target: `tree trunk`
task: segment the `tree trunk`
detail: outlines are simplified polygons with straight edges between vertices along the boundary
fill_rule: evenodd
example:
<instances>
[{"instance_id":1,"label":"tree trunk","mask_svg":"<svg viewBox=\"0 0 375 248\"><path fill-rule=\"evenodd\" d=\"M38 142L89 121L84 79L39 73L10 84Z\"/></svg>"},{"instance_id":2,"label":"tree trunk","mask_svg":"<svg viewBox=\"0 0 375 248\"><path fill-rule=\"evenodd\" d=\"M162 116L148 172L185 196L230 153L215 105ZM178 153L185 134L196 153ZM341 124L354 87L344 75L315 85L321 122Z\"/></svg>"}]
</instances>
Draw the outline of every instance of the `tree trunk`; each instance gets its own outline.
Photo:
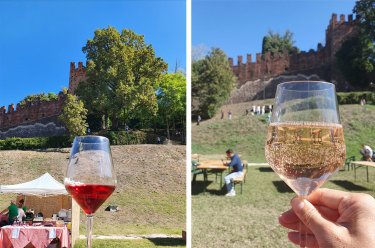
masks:
<instances>
[{"instance_id":1,"label":"tree trunk","mask_svg":"<svg viewBox=\"0 0 375 248\"><path fill-rule=\"evenodd\" d=\"M102 130L105 130L106 128L106 117L107 116L103 115L102 116L101 124Z\"/></svg>"},{"instance_id":2,"label":"tree trunk","mask_svg":"<svg viewBox=\"0 0 375 248\"><path fill-rule=\"evenodd\" d=\"M167 130L167 139L170 140L170 135L169 128L169 124L168 117L166 118Z\"/></svg>"}]
</instances>

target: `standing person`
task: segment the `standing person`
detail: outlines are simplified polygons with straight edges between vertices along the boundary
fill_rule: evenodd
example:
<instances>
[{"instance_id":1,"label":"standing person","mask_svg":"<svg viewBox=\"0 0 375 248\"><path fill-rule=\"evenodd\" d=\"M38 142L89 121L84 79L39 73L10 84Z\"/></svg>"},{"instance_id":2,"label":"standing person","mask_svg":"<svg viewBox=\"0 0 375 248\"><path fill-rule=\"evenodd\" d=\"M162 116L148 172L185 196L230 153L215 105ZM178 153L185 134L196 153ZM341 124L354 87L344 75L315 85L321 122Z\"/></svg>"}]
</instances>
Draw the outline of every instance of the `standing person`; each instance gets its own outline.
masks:
<instances>
[{"instance_id":1,"label":"standing person","mask_svg":"<svg viewBox=\"0 0 375 248\"><path fill-rule=\"evenodd\" d=\"M23 208L24 207L23 204L23 199L19 201L18 206L18 213L17 217L16 217L19 223L22 223L24 217L25 218L26 216L25 212Z\"/></svg>"},{"instance_id":2,"label":"standing person","mask_svg":"<svg viewBox=\"0 0 375 248\"><path fill-rule=\"evenodd\" d=\"M24 204L24 199L21 199L18 204L20 208L22 208L25 213L27 210L27 208Z\"/></svg>"},{"instance_id":3,"label":"standing person","mask_svg":"<svg viewBox=\"0 0 375 248\"><path fill-rule=\"evenodd\" d=\"M161 144L161 139L158 135L157 140L157 144Z\"/></svg>"},{"instance_id":4,"label":"standing person","mask_svg":"<svg viewBox=\"0 0 375 248\"><path fill-rule=\"evenodd\" d=\"M226 176L224 178L227 190L227 192L226 196L236 196L232 179L238 177L242 176L243 172L243 166L238 154L234 153L232 149L228 149L226 152L226 156L232 160L228 163L225 163L226 166L231 167L232 167L232 172Z\"/></svg>"},{"instance_id":5,"label":"standing person","mask_svg":"<svg viewBox=\"0 0 375 248\"><path fill-rule=\"evenodd\" d=\"M11 200L10 205L0 213L3 214L8 215L8 224L11 225L12 225L14 221L18 215L18 210L17 205L16 205L14 200Z\"/></svg>"},{"instance_id":6,"label":"standing person","mask_svg":"<svg viewBox=\"0 0 375 248\"><path fill-rule=\"evenodd\" d=\"M224 113L222 109L221 111L221 119L225 118L224 117Z\"/></svg>"},{"instance_id":7,"label":"standing person","mask_svg":"<svg viewBox=\"0 0 375 248\"><path fill-rule=\"evenodd\" d=\"M363 146L362 150L360 150L360 152L362 155L362 160L365 161L372 161L373 151L370 146L364 145Z\"/></svg>"},{"instance_id":8,"label":"standing person","mask_svg":"<svg viewBox=\"0 0 375 248\"><path fill-rule=\"evenodd\" d=\"M261 111L261 107L259 106L257 106L257 115L260 115Z\"/></svg>"},{"instance_id":9,"label":"standing person","mask_svg":"<svg viewBox=\"0 0 375 248\"><path fill-rule=\"evenodd\" d=\"M199 115L198 114L197 121L197 125L200 125L201 120L201 116Z\"/></svg>"},{"instance_id":10,"label":"standing person","mask_svg":"<svg viewBox=\"0 0 375 248\"><path fill-rule=\"evenodd\" d=\"M231 120L232 118L232 114L230 110L228 112L228 119Z\"/></svg>"}]
</instances>

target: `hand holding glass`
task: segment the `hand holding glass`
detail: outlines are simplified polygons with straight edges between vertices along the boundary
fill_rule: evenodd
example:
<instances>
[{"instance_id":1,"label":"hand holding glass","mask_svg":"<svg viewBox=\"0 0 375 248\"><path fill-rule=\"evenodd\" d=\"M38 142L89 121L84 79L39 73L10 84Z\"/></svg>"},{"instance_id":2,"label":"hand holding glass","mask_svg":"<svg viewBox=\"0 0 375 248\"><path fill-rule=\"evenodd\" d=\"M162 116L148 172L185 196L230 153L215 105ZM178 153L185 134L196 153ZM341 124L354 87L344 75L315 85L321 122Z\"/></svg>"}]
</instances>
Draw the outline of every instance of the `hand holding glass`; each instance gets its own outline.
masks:
<instances>
[{"instance_id":1,"label":"hand holding glass","mask_svg":"<svg viewBox=\"0 0 375 248\"><path fill-rule=\"evenodd\" d=\"M274 171L300 196L305 198L313 191L318 188L334 174L343 165L345 158L345 147L343 131L340 121L336 97L335 86L331 83L311 81L304 82L291 82L279 84L277 88L274 111L272 117L268 130L268 134L265 149L266 159Z\"/></svg>"}]
</instances>

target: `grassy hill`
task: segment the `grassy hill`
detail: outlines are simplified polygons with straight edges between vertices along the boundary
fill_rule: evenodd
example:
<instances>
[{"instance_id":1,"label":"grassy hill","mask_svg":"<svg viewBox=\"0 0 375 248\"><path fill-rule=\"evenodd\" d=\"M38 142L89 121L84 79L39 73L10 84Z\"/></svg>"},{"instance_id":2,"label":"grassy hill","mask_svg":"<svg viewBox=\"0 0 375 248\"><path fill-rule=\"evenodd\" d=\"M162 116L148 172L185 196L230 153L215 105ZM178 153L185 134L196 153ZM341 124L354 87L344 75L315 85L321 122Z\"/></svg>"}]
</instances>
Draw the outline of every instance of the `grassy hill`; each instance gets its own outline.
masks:
<instances>
[{"instance_id":1,"label":"grassy hill","mask_svg":"<svg viewBox=\"0 0 375 248\"><path fill-rule=\"evenodd\" d=\"M272 104L274 101L269 99L264 101L257 101L223 106L222 109L226 114L230 109L233 115L232 120L228 119L226 115L222 121L220 118L220 113L210 120L202 121L199 126L193 124L192 129L192 153L195 153L214 156L217 154L223 155L226 149L231 148L241 154L244 159L253 162L265 162L264 147L267 131L267 116L245 116L245 110L253 105L259 105ZM357 105L339 105L341 119L344 129L345 140L347 148L347 156L355 155L359 160L360 154L361 144L367 144L375 148L375 105L369 105L363 106Z\"/></svg>"},{"instance_id":2,"label":"grassy hill","mask_svg":"<svg viewBox=\"0 0 375 248\"><path fill-rule=\"evenodd\" d=\"M118 182L118 186L112 195L98 210L95 215L94 226L94 234L101 235L153 234L181 234L181 231L186 229L185 225L186 199L186 171L185 146L171 145L130 145L126 146L111 146L112 154ZM69 148L57 151L0 151L0 178L1 184L16 184L34 179L47 172L62 183L69 155ZM8 206L10 199L15 199L15 195L3 194L0 199L0 208L3 209ZM111 203L119 206L121 210L117 212L107 212L103 210ZM81 213L81 233L85 234L85 224L86 218Z\"/></svg>"}]
</instances>

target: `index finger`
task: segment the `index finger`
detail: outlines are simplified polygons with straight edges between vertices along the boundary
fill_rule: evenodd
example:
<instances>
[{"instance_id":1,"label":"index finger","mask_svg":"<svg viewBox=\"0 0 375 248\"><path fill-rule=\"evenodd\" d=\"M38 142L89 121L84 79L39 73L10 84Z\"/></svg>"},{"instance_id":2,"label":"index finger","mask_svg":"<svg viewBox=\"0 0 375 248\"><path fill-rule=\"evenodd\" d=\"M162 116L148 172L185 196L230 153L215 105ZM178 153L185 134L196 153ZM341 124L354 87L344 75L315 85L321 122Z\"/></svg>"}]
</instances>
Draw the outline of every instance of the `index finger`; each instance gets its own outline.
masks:
<instances>
[{"instance_id":1,"label":"index finger","mask_svg":"<svg viewBox=\"0 0 375 248\"><path fill-rule=\"evenodd\" d=\"M325 206L332 209L338 209L339 206L341 201L351 193L336 190L321 188L322 189L318 189L311 194L308 198L309 202L315 205L320 205Z\"/></svg>"}]
</instances>

